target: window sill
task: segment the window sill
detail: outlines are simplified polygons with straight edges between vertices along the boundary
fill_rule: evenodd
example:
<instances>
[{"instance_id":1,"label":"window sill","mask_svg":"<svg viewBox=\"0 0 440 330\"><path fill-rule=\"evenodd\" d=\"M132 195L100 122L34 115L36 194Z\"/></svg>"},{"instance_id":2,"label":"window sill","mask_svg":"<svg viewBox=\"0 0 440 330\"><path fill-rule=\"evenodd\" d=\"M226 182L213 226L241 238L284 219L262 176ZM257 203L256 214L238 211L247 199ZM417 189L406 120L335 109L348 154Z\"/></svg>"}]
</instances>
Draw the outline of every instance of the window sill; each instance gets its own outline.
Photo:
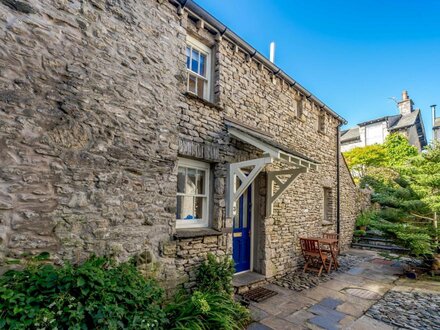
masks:
<instances>
[{"instance_id":1,"label":"window sill","mask_svg":"<svg viewBox=\"0 0 440 330\"><path fill-rule=\"evenodd\" d=\"M178 239L185 238L191 238L209 236L218 236L222 235L222 232L215 230L211 228L180 228L182 229L177 229L175 235L174 233L174 237Z\"/></svg>"},{"instance_id":2,"label":"window sill","mask_svg":"<svg viewBox=\"0 0 440 330\"><path fill-rule=\"evenodd\" d=\"M333 222L329 221L322 221L322 226L329 226L333 225Z\"/></svg>"},{"instance_id":3,"label":"window sill","mask_svg":"<svg viewBox=\"0 0 440 330\"><path fill-rule=\"evenodd\" d=\"M303 123L305 122L305 116L303 115L299 116L295 116L295 118L299 121Z\"/></svg>"},{"instance_id":4,"label":"window sill","mask_svg":"<svg viewBox=\"0 0 440 330\"><path fill-rule=\"evenodd\" d=\"M223 108L215 104L200 97L194 94L189 92L185 92L184 95L189 98L193 99L208 106L212 108L214 108L218 110L223 110Z\"/></svg>"}]
</instances>

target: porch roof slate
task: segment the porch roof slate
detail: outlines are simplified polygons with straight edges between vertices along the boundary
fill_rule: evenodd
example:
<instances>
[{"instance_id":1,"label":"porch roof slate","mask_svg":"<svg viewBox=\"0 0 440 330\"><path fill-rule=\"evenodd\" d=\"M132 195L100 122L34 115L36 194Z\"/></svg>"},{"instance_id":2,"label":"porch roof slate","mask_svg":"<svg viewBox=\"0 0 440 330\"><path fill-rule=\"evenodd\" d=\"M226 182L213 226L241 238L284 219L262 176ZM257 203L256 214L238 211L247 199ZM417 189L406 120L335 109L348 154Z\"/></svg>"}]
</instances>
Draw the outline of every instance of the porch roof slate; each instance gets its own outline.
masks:
<instances>
[{"instance_id":1,"label":"porch roof slate","mask_svg":"<svg viewBox=\"0 0 440 330\"><path fill-rule=\"evenodd\" d=\"M315 165L321 164L319 162L312 159L298 152L279 143L272 138L271 138L269 133L266 133L257 128L254 128L248 125L243 125L232 119L226 117L225 123L228 128L231 127L238 130L247 135L249 135L253 138L256 139L262 143L298 158L306 162Z\"/></svg>"}]
</instances>

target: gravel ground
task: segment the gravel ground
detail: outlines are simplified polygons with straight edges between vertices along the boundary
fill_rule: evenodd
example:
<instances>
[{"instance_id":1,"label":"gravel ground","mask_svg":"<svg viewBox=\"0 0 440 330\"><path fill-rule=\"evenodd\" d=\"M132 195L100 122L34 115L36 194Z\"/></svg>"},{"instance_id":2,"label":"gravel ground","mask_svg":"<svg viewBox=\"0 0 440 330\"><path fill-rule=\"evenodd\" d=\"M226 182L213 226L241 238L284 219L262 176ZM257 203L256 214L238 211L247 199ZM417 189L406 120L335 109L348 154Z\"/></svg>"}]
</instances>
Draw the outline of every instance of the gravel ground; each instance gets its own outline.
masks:
<instances>
[{"instance_id":1,"label":"gravel ground","mask_svg":"<svg viewBox=\"0 0 440 330\"><path fill-rule=\"evenodd\" d=\"M440 329L440 293L408 292L390 291L367 311L367 315L381 321L401 328L410 329Z\"/></svg>"},{"instance_id":2,"label":"gravel ground","mask_svg":"<svg viewBox=\"0 0 440 330\"><path fill-rule=\"evenodd\" d=\"M273 279L272 282L277 285L297 291L301 291L315 287L320 284L328 281L336 276L337 274L346 272L347 271L369 258L370 257L365 257L349 255L339 255L338 259L340 266L337 271L333 270L328 275L324 270L320 277L317 276L317 273L313 272L309 272L303 273L302 267L296 271L288 274L282 277Z\"/></svg>"}]
</instances>

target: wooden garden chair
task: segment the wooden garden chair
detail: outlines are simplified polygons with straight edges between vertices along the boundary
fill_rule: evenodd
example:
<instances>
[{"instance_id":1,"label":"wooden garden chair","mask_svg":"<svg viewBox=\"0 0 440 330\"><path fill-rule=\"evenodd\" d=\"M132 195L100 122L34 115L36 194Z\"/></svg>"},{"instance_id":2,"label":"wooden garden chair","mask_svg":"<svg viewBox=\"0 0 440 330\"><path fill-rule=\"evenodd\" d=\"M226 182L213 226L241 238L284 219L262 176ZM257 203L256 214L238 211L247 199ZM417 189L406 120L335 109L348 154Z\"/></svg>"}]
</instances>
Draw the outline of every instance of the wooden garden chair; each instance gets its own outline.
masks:
<instances>
[{"instance_id":1,"label":"wooden garden chair","mask_svg":"<svg viewBox=\"0 0 440 330\"><path fill-rule=\"evenodd\" d=\"M303 271L305 272L309 269L313 271L318 272L319 277L324 269L329 273L331 269L333 259L331 255L321 250L319 240L315 239L300 238L302 253L305 259L305 263Z\"/></svg>"},{"instance_id":2,"label":"wooden garden chair","mask_svg":"<svg viewBox=\"0 0 440 330\"><path fill-rule=\"evenodd\" d=\"M323 238L329 239L333 239L338 240L338 242L334 245L329 247L332 250L324 249L325 252L331 252L334 259L334 264L336 269L339 265L337 261L337 256L338 256L340 252L339 241L339 236L337 233L324 233L323 236Z\"/></svg>"}]
</instances>

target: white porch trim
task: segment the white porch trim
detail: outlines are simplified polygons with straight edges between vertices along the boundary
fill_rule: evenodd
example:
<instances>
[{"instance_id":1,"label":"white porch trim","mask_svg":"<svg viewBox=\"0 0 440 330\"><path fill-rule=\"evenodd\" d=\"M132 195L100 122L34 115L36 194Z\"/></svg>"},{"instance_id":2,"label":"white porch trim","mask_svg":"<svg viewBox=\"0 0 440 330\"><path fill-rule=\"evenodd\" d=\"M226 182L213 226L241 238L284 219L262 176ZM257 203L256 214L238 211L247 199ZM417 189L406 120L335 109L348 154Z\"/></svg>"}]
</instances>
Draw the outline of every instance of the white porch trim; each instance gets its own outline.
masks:
<instances>
[{"instance_id":1,"label":"white porch trim","mask_svg":"<svg viewBox=\"0 0 440 330\"><path fill-rule=\"evenodd\" d=\"M268 190L266 206L267 210L266 215L269 216L273 213L273 204L301 173L305 173L312 169L317 169L318 164L315 162L294 154L296 152L288 153L285 148L279 146L273 141L263 134L253 131L250 129L232 123L228 123L228 133L233 137L241 141L249 144L263 151L265 157L246 161L229 164L228 171L226 216L232 218L235 213L235 203L243 193L255 179L260 172L268 165L276 161L280 161L292 167L290 169L268 172ZM253 167L248 176L243 172L243 168ZM279 176L289 175L288 179L283 183L279 178ZM240 181L240 185L237 188L237 177ZM279 187L275 192L275 185Z\"/></svg>"},{"instance_id":2,"label":"white porch trim","mask_svg":"<svg viewBox=\"0 0 440 330\"><path fill-rule=\"evenodd\" d=\"M308 168L302 167L300 168L296 168L285 170L273 171L269 171L267 176L268 180L267 202L266 205L266 214L271 215L273 211L273 204L280 196L293 182L300 174L308 172ZM282 182L277 176L283 176L285 175L290 175L286 181ZM275 185L278 185L278 189L275 193Z\"/></svg>"},{"instance_id":3,"label":"white porch trim","mask_svg":"<svg viewBox=\"0 0 440 330\"><path fill-rule=\"evenodd\" d=\"M236 163L229 164L228 171L227 194L227 217L232 217L235 213L235 203L243 193L250 185L254 181L256 177L264 168L268 164L272 163L272 157L265 157ZM249 167L254 167L247 176L242 169ZM240 181L240 184L237 188L237 177Z\"/></svg>"}]
</instances>

